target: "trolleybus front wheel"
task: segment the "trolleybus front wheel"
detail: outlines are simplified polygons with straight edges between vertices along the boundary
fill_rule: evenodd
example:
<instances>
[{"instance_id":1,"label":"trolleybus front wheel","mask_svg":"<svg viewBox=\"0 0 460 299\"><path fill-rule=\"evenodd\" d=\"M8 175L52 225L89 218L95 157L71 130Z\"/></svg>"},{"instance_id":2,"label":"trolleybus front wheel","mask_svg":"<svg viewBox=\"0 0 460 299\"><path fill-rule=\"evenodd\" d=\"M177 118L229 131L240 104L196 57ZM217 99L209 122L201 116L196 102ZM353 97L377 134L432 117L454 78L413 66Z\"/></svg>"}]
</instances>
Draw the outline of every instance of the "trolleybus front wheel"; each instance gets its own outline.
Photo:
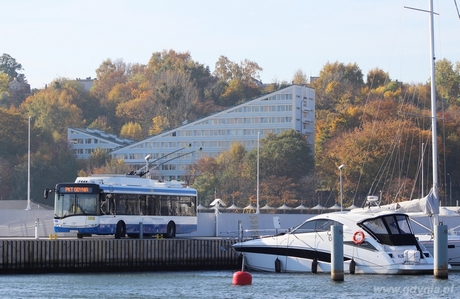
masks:
<instances>
[{"instance_id":1,"label":"trolleybus front wheel","mask_svg":"<svg viewBox=\"0 0 460 299\"><path fill-rule=\"evenodd\" d=\"M120 221L117 223L115 235L115 239L120 239L121 237L125 237L126 233L126 227L124 222L122 221Z\"/></svg>"}]
</instances>

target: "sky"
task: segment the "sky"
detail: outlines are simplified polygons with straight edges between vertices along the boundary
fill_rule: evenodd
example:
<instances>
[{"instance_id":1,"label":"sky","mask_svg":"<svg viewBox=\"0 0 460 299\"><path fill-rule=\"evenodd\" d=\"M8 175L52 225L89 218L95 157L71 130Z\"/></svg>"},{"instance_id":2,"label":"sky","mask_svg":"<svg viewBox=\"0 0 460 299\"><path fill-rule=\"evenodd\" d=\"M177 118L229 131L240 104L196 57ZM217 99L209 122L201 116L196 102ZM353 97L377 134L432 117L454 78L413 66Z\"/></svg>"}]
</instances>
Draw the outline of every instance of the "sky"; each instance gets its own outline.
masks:
<instances>
[{"instance_id":1,"label":"sky","mask_svg":"<svg viewBox=\"0 0 460 299\"><path fill-rule=\"evenodd\" d=\"M429 10L429 0L255 0L132 0L128 1L114 0L22 0L16 1L0 0L2 15L0 19L0 55L7 53L23 66L23 72L32 88L42 89L56 78L76 79L96 76L95 70L107 59L121 59L127 63L147 64L153 53L171 49L177 52L189 52L194 61L209 67L212 72L221 55L238 64L246 59L257 63L264 70L259 74L263 83L291 81L295 72L300 70L308 77L317 76L327 62L356 63L363 72L365 81L368 72L376 67L389 73L391 79L409 83L425 83L430 77L429 13L404 8L405 6ZM454 0L445 1L433 0L435 12L439 14L434 17L435 53L437 59L447 59L453 63L460 62L460 21Z\"/></svg>"}]
</instances>

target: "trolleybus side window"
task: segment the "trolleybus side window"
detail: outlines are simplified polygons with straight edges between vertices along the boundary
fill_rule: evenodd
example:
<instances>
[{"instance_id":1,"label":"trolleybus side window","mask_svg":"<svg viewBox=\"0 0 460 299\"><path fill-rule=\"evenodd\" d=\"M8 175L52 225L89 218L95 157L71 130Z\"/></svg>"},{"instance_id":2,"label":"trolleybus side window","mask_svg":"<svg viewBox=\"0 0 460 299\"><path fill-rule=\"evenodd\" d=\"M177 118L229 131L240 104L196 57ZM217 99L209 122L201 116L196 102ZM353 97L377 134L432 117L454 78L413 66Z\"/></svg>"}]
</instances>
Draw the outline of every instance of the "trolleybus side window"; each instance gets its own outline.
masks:
<instances>
[{"instance_id":1,"label":"trolleybus side window","mask_svg":"<svg viewBox=\"0 0 460 299\"><path fill-rule=\"evenodd\" d=\"M147 215L147 205L146 196L144 195L140 195L139 198L139 215Z\"/></svg>"},{"instance_id":2,"label":"trolleybus side window","mask_svg":"<svg viewBox=\"0 0 460 299\"><path fill-rule=\"evenodd\" d=\"M160 196L160 214L158 215L170 215L170 202L168 196Z\"/></svg>"},{"instance_id":3,"label":"trolleybus side window","mask_svg":"<svg viewBox=\"0 0 460 299\"><path fill-rule=\"evenodd\" d=\"M149 196L147 199L147 215L155 215L155 201L153 196Z\"/></svg>"}]
</instances>

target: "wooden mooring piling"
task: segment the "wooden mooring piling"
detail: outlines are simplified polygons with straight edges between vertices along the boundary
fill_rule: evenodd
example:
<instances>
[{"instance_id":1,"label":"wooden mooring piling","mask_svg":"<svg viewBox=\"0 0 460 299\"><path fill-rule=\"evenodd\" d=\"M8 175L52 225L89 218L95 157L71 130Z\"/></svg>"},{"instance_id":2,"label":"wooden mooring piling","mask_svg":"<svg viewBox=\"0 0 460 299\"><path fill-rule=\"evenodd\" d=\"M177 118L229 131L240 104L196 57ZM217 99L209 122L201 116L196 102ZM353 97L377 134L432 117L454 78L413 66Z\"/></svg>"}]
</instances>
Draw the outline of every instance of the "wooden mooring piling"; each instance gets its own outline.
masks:
<instances>
[{"instance_id":1,"label":"wooden mooring piling","mask_svg":"<svg viewBox=\"0 0 460 299\"><path fill-rule=\"evenodd\" d=\"M81 272L143 271L197 270L237 269L239 267L237 254L232 251L231 246L236 240L215 238L209 239L87 239L30 239L23 240L8 239L0 240L0 274L19 273Z\"/></svg>"}]
</instances>

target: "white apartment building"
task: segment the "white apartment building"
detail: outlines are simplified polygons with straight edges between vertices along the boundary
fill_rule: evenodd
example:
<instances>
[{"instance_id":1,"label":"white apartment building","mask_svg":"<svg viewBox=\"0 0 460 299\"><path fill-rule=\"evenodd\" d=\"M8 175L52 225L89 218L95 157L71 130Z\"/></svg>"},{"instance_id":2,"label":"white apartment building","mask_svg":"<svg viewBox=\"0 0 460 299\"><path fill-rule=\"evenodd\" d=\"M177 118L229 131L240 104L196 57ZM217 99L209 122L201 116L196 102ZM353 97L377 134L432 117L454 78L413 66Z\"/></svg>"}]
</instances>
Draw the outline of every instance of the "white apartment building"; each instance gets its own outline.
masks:
<instances>
[{"instance_id":1,"label":"white apartment building","mask_svg":"<svg viewBox=\"0 0 460 299\"><path fill-rule=\"evenodd\" d=\"M105 132L95 129L85 128L87 129L68 128L67 137L73 153L79 159L88 159L93 151L97 148L104 149L109 152L117 148L121 148L134 142L132 140L119 138L115 135L111 134L106 134Z\"/></svg>"},{"instance_id":2,"label":"white apartment building","mask_svg":"<svg viewBox=\"0 0 460 299\"><path fill-rule=\"evenodd\" d=\"M229 150L233 143L238 142L244 145L248 151L257 146L258 138L262 139L269 133L279 134L284 131L293 129L307 136L307 140L314 153L315 107L315 93L314 89L299 85L293 85L244 103L165 132L111 151L111 155L115 158L122 159L127 163L137 165L138 169L148 164L151 177L161 179L177 179L186 180L189 175L188 166L205 156L217 157L221 152ZM150 157L146 164L146 156Z\"/></svg>"}]
</instances>

